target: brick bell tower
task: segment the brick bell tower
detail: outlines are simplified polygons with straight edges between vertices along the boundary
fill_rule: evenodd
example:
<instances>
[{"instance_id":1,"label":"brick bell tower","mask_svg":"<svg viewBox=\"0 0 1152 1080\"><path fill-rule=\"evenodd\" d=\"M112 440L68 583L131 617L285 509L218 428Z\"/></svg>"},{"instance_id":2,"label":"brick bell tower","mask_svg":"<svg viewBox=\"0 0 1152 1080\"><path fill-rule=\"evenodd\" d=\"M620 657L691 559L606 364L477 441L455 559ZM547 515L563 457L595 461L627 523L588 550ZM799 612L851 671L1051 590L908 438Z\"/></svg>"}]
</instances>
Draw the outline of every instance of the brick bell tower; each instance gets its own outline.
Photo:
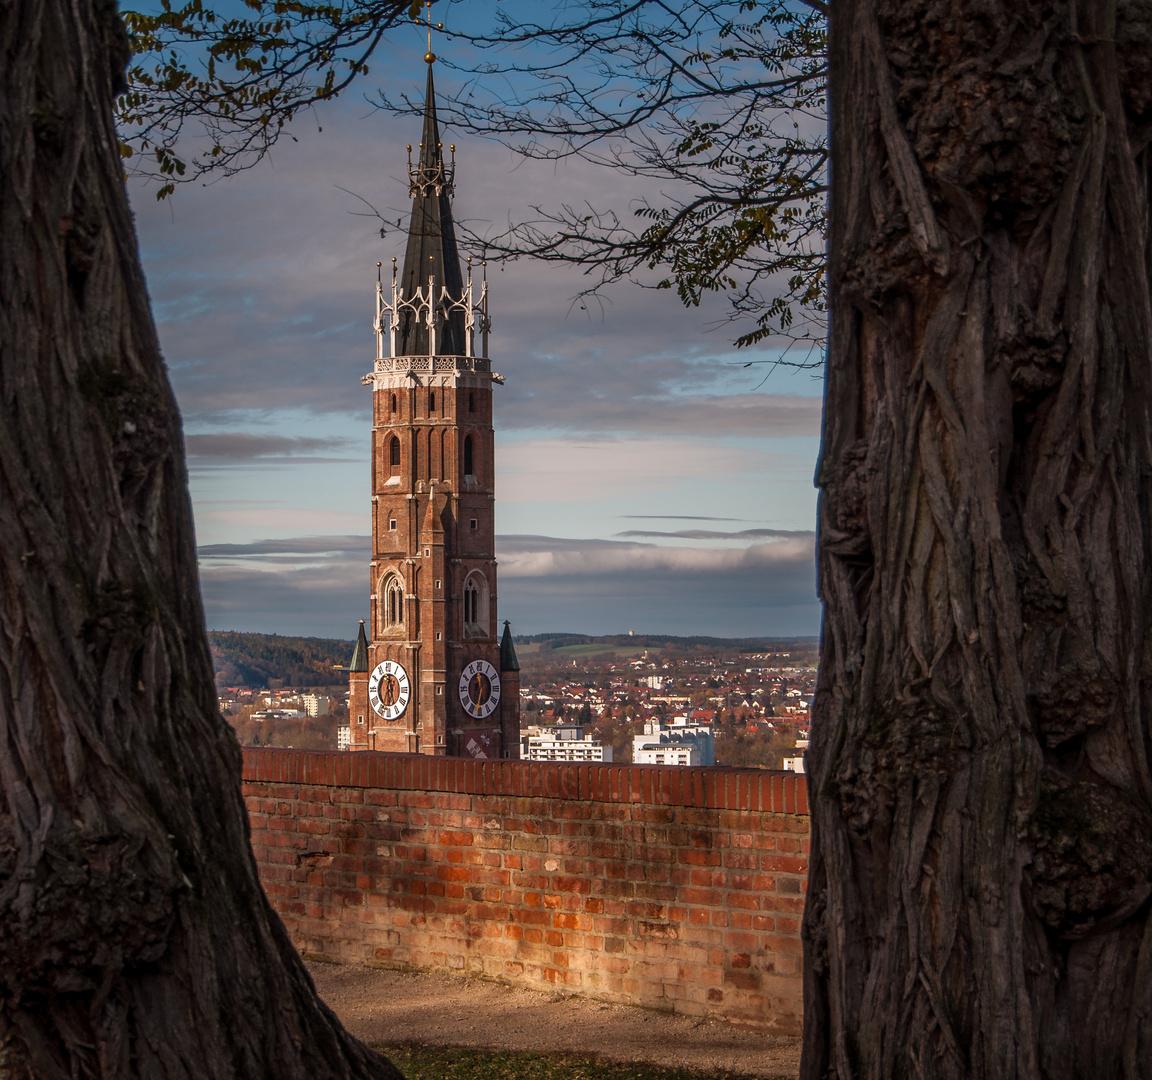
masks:
<instances>
[{"instance_id":1,"label":"brick bell tower","mask_svg":"<svg viewBox=\"0 0 1152 1080\"><path fill-rule=\"evenodd\" d=\"M493 386L504 378L492 372L488 354L489 321L485 263L477 295L470 258L463 277L451 213L455 166L445 164L436 115L430 51L423 133L415 168L409 151L409 189L413 205L402 274L393 260L391 287L386 290L378 272L376 320L377 357L372 372L361 380L373 389L371 617L367 635L362 622L350 669L350 749L486 758L517 758L519 749L519 668L508 623L500 639L497 615L497 566L494 555L494 489Z\"/></svg>"}]
</instances>

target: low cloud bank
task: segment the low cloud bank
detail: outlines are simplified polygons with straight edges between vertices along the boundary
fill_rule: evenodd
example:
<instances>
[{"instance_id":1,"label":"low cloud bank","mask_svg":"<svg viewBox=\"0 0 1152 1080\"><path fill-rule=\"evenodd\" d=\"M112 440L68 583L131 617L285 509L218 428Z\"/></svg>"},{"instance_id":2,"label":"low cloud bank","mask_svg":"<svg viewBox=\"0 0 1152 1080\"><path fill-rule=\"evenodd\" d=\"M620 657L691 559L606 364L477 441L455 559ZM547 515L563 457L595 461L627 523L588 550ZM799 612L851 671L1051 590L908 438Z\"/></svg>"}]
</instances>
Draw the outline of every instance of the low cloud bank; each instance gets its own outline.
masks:
<instances>
[{"instance_id":1,"label":"low cloud bank","mask_svg":"<svg viewBox=\"0 0 1152 1080\"><path fill-rule=\"evenodd\" d=\"M696 529L690 530L663 531L657 530L628 530L618 533L619 537L656 538L670 538L700 540L737 540L746 542L758 539L802 539L813 540L814 534L809 530L784 530L768 528L755 528L736 531L721 531Z\"/></svg>"},{"instance_id":2,"label":"low cloud bank","mask_svg":"<svg viewBox=\"0 0 1152 1080\"><path fill-rule=\"evenodd\" d=\"M238 432L185 435L185 447L191 466L249 465L290 458L294 464L349 460L346 458L326 456L334 451L347 449L345 440L331 437L295 437L275 435L260 435Z\"/></svg>"},{"instance_id":3,"label":"low cloud bank","mask_svg":"<svg viewBox=\"0 0 1152 1080\"><path fill-rule=\"evenodd\" d=\"M497 424L502 432L526 428L544 428L581 433L624 432L635 434L665 434L714 438L719 432L727 436L814 436L819 434L822 404L819 398L760 393L684 396L670 395L605 398L584 394L578 409L572 407L571 397L541 391L535 384L531 401L516 401L513 409L497 399Z\"/></svg>"},{"instance_id":4,"label":"low cloud bank","mask_svg":"<svg viewBox=\"0 0 1152 1080\"><path fill-rule=\"evenodd\" d=\"M811 533L740 548L664 547L627 541L526 536L498 536L500 613L520 634L559 630L590 633L638 631L727 636L815 634L820 630ZM201 583L210 628L349 637L368 612L368 536L320 536L201 547Z\"/></svg>"},{"instance_id":5,"label":"low cloud bank","mask_svg":"<svg viewBox=\"0 0 1152 1080\"><path fill-rule=\"evenodd\" d=\"M656 570L689 574L759 568L766 569L812 561L812 533L800 538L734 548L659 546L619 540L575 540L535 536L505 536L496 539L502 578L616 574L641 574Z\"/></svg>"}]
</instances>

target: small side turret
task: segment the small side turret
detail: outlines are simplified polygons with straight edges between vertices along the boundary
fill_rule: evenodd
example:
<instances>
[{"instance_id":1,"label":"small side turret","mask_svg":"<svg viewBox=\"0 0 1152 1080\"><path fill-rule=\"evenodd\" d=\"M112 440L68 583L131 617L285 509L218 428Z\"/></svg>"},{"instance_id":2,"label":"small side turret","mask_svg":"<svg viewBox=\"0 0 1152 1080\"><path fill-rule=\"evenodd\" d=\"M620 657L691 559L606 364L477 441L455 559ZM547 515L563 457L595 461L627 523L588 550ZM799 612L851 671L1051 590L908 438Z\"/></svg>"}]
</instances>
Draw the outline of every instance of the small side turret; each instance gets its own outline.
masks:
<instances>
[{"instance_id":1,"label":"small side turret","mask_svg":"<svg viewBox=\"0 0 1152 1080\"><path fill-rule=\"evenodd\" d=\"M500 641L499 664L502 693L500 708L501 735L504 757L511 759L519 759L520 738L520 667L516 653L509 621L505 620L503 633Z\"/></svg>"},{"instance_id":2,"label":"small side turret","mask_svg":"<svg viewBox=\"0 0 1152 1080\"><path fill-rule=\"evenodd\" d=\"M369 734L371 718L369 714L368 695L369 665L369 646L365 630L364 620L360 620L357 640L349 667L349 747L353 750L365 750L370 748Z\"/></svg>"}]
</instances>

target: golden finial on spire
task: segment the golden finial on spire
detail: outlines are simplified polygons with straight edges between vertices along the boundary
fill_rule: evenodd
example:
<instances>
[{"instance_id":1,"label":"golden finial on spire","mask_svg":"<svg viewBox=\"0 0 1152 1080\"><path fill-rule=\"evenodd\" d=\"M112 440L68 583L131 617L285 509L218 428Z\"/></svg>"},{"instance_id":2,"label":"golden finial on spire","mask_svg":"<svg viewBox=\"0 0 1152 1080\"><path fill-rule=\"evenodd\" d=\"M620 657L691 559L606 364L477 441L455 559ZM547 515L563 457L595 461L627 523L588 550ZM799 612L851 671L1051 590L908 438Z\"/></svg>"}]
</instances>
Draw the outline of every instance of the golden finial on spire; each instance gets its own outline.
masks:
<instances>
[{"instance_id":1,"label":"golden finial on spire","mask_svg":"<svg viewBox=\"0 0 1152 1080\"><path fill-rule=\"evenodd\" d=\"M433 25L431 19L431 8L433 0L425 0L425 5L427 9L427 34L428 50L424 58L427 63L431 64L435 62L436 58L431 46ZM436 29L442 30L444 24L437 22Z\"/></svg>"}]
</instances>

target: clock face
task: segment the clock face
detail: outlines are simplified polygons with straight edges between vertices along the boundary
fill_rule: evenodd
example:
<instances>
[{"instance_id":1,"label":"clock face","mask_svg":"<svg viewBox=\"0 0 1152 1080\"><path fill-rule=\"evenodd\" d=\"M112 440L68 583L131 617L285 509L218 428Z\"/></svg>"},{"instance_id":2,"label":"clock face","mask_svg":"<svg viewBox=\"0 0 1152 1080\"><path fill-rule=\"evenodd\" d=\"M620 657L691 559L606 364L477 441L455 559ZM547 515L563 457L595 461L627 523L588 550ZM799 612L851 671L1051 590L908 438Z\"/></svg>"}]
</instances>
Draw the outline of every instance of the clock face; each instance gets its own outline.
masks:
<instances>
[{"instance_id":1,"label":"clock face","mask_svg":"<svg viewBox=\"0 0 1152 1080\"><path fill-rule=\"evenodd\" d=\"M459 694L461 703L468 716L478 719L485 719L494 711L500 701L500 681L498 672L491 664L483 660L475 660L465 667L459 680Z\"/></svg>"},{"instance_id":2,"label":"clock face","mask_svg":"<svg viewBox=\"0 0 1152 1080\"><path fill-rule=\"evenodd\" d=\"M405 711L410 698L410 684L407 673L403 666L397 662L388 660L378 664L371 674L368 685L369 700L375 712L385 720L394 720L399 718Z\"/></svg>"}]
</instances>

